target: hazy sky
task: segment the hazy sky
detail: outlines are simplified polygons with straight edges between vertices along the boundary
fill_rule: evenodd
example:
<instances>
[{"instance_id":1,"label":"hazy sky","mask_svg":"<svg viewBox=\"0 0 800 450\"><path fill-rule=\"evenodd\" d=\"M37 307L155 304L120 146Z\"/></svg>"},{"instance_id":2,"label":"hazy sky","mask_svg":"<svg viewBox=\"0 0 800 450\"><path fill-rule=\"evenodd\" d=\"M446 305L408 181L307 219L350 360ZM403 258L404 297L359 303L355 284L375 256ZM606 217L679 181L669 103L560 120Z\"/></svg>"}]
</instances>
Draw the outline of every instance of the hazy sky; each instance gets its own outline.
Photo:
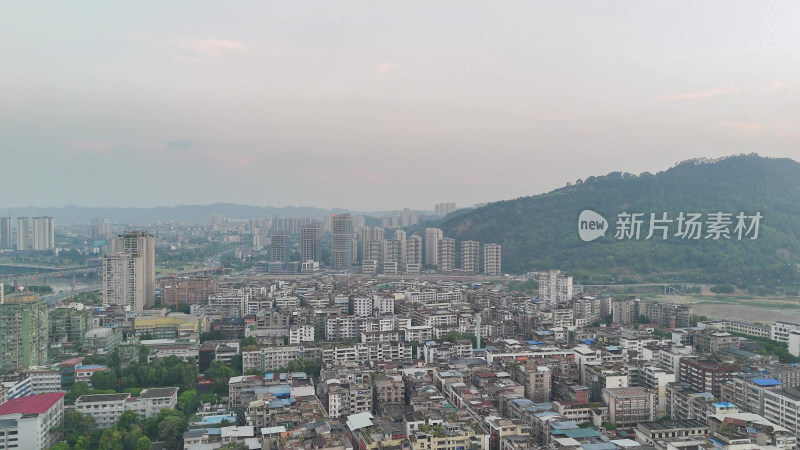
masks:
<instances>
[{"instance_id":1,"label":"hazy sky","mask_svg":"<svg viewBox=\"0 0 800 450\"><path fill-rule=\"evenodd\" d=\"M749 153L800 158L800 2L734 1L438 1L193 1L2 2L0 15L0 206L149 206L226 201L270 206L299 205L375 210L410 208L432 209L435 202L454 201L463 206L549 191L576 179L611 171L656 172L687 158Z\"/></svg>"}]
</instances>

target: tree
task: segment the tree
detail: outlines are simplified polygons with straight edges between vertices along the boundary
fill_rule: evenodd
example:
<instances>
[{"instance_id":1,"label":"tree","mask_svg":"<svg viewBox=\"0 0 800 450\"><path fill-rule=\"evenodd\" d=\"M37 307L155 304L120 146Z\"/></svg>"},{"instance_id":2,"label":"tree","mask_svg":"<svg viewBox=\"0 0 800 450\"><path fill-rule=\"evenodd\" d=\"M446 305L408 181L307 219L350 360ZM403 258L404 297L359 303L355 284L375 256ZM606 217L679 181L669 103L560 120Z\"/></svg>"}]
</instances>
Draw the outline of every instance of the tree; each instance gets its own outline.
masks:
<instances>
[{"instance_id":1,"label":"tree","mask_svg":"<svg viewBox=\"0 0 800 450\"><path fill-rule=\"evenodd\" d=\"M731 294L735 292L735 287L731 285L715 285L717 286L712 286L709 290L714 293L717 294Z\"/></svg>"},{"instance_id":2,"label":"tree","mask_svg":"<svg viewBox=\"0 0 800 450\"><path fill-rule=\"evenodd\" d=\"M152 444L149 438L145 436L142 436L136 441L135 450L152 450Z\"/></svg>"},{"instance_id":3,"label":"tree","mask_svg":"<svg viewBox=\"0 0 800 450\"><path fill-rule=\"evenodd\" d=\"M123 431L123 444L124 450L136 450L136 444L144 435L142 429L138 426L133 426L132 428L126 431Z\"/></svg>"},{"instance_id":4,"label":"tree","mask_svg":"<svg viewBox=\"0 0 800 450\"><path fill-rule=\"evenodd\" d=\"M178 448L186 423L185 420L178 416L172 415L159 422L158 429L158 438L165 443L166 448Z\"/></svg>"},{"instance_id":5,"label":"tree","mask_svg":"<svg viewBox=\"0 0 800 450\"><path fill-rule=\"evenodd\" d=\"M228 394L228 382L231 377L236 376L236 372L232 368L227 366L223 361L215 360L205 372L205 376L211 378L215 381L214 389L214 393L224 394Z\"/></svg>"},{"instance_id":6,"label":"tree","mask_svg":"<svg viewBox=\"0 0 800 450\"><path fill-rule=\"evenodd\" d=\"M117 428L121 430L130 430L133 426L137 426L139 423L139 415L130 410L125 410L121 415L116 424Z\"/></svg>"},{"instance_id":7,"label":"tree","mask_svg":"<svg viewBox=\"0 0 800 450\"><path fill-rule=\"evenodd\" d=\"M90 392L90 390L87 383L83 382L75 382L69 392L65 396L65 402L70 404L74 404L74 401L78 398L83 395L88 395Z\"/></svg>"},{"instance_id":8,"label":"tree","mask_svg":"<svg viewBox=\"0 0 800 450\"><path fill-rule=\"evenodd\" d=\"M297 358L297 359L290 361L287 367L279 369L279 372L304 372L308 374L316 376L319 375L319 370L320 370L318 362L316 360L308 358Z\"/></svg>"},{"instance_id":9,"label":"tree","mask_svg":"<svg viewBox=\"0 0 800 450\"><path fill-rule=\"evenodd\" d=\"M202 333L200 338L201 342L209 340L226 340L227 336L224 331L218 330L214 330L214 331Z\"/></svg>"},{"instance_id":10,"label":"tree","mask_svg":"<svg viewBox=\"0 0 800 450\"><path fill-rule=\"evenodd\" d=\"M197 397L197 390L187 390L180 395L177 400L177 409L182 412L187 416L191 415L198 407L200 402Z\"/></svg>"},{"instance_id":11,"label":"tree","mask_svg":"<svg viewBox=\"0 0 800 450\"><path fill-rule=\"evenodd\" d=\"M240 340L240 348L243 349L247 347L259 347L260 343L258 339L252 336L249 336L244 338Z\"/></svg>"},{"instance_id":12,"label":"tree","mask_svg":"<svg viewBox=\"0 0 800 450\"><path fill-rule=\"evenodd\" d=\"M247 448L245 444L241 442L230 442L218 448L221 450L246 450Z\"/></svg>"},{"instance_id":13,"label":"tree","mask_svg":"<svg viewBox=\"0 0 800 450\"><path fill-rule=\"evenodd\" d=\"M150 350L147 346L141 345L140 344L138 351L138 364L143 365L145 365L149 363L149 359L148 359L150 351Z\"/></svg>"},{"instance_id":14,"label":"tree","mask_svg":"<svg viewBox=\"0 0 800 450\"><path fill-rule=\"evenodd\" d=\"M75 410L66 410L64 417L63 428L68 433L67 444L76 445L80 437L85 436L89 436L96 428L95 421L92 415L85 415Z\"/></svg>"},{"instance_id":15,"label":"tree","mask_svg":"<svg viewBox=\"0 0 800 450\"><path fill-rule=\"evenodd\" d=\"M73 447L73 450L89 450L91 447L91 438L88 436L80 436Z\"/></svg>"},{"instance_id":16,"label":"tree","mask_svg":"<svg viewBox=\"0 0 800 450\"><path fill-rule=\"evenodd\" d=\"M152 417L145 420L143 427L146 436L153 440L157 440L158 438L159 426L159 422L157 418Z\"/></svg>"},{"instance_id":17,"label":"tree","mask_svg":"<svg viewBox=\"0 0 800 450\"><path fill-rule=\"evenodd\" d=\"M241 374L243 371L243 359L241 354L238 354L231 357L229 365L238 373Z\"/></svg>"},{"instance_id":18,"label":"tree","mask_svg":"<svg viewBox=\"0 0 800 450\"><path fill-rule=\"evenodd\" d=\"M51 446L49 450L70 450L70 448L68 444L62 441L53 446Z\"/></svg>"},{"instance_id":19,"label":"tree","mask_svg":"<svg viewBox=\"0 0 800 450\"><path fill-rule=\"evenodd\" d=\"M94 372L91 377L92 386L96 389L115 389L117 386L117 378L115 373L111 371L106 370Z\"/></svg>"},{"instance_id":20,"label":"tree","mask_svg":"<svg viewBox=\"0 0 800 450\"><path fill-rule=\"evenodd\" d=\"M123 443L123 437L121 432L113 428L109 428L104 431L101 436L99 444L99 448L111 450L124 450Z\"/></svg>"},{"instance_id":21,"label":"tree","mask_svg":"<svg viewBox=\"0 0 800 450\"><path fill-rule=\"evenodd\" d=\"M220 397L214 394L205 394L200 397L200 402L203 403L217 404L221 401Z\"/></svg>"}]
</instances>

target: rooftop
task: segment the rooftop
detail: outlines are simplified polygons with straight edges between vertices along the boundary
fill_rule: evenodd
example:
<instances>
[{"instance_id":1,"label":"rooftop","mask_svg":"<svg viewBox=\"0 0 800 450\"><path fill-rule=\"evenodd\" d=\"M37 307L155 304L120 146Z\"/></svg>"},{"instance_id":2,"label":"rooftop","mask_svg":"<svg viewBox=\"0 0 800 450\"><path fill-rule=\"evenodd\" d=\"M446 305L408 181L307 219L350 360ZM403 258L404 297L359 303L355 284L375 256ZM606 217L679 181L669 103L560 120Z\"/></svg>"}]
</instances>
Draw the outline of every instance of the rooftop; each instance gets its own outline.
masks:
<instances>
[{"instance_id":1,"label":"rooftop","mask_svg":"<svg viewBox=\"0 0 800 450\"><path fill-rule=\"evenodd\" d=\"M103 394L83 395L79 397L76 401L76 403L93 403L98 402L121 401L126 400L130 395L130 393L117 393L113 394Z\"/></svg>"},{"instance_id":2,"label":"rooftop","mask_svg":"<svg viewBox=\"0 0 800 450\"><path fill-rule=\"evenodd\" d=\"M651 430L666 430L692 428L707 428L708 426L705 421L694 419L687 419L685 420L666 420L646 422L640 422L638 425L639 427Z\"/></svg>"},{"instance_id":3,"label":"rooftop","mask_svg":"<svg viewBox=\"0 0 800 450\"><path fill-rule=\"evenodd\" d=\"M142 390L138 398L145 398L143 399L152 398L158 398L171 397L177 393L178 389L177 387L170 387L166 388L150 388Z\"/></svg>"},{"instance_id":4,"label":"rooftop","mask_svg":"<svg viewBox=\"0 0 800 450\"><path fill-rule=\"evenodd\" d=\"M17 413L28 414L40 414L44 413L65 396L65 392L58 392L54 393L48 393L37 395L22 397L10 400L0 406L0 416L4 415Z\"/></svg>"}]
</instances>

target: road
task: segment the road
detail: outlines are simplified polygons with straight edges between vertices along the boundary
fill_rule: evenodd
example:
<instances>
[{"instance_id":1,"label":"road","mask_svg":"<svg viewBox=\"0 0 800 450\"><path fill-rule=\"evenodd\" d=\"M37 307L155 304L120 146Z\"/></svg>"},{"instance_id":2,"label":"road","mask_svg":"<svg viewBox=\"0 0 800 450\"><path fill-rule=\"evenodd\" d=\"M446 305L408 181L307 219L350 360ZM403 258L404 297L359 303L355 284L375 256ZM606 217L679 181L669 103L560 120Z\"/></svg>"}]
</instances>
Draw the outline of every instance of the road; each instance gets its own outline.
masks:
<instances>
[{"instance_id":1,"label":"road","mask_svg":"<svg viewBox=\"0 0 800 450\"><path fill-rule=\"evenodd\" d=\"M55 307L63 300L76 294L81 293L96 291L102 290L102 285L98 284L75 289L76 290L67 290L46 296L43 296L42 299L51 307Z\"/></svg>"}]
</instances>

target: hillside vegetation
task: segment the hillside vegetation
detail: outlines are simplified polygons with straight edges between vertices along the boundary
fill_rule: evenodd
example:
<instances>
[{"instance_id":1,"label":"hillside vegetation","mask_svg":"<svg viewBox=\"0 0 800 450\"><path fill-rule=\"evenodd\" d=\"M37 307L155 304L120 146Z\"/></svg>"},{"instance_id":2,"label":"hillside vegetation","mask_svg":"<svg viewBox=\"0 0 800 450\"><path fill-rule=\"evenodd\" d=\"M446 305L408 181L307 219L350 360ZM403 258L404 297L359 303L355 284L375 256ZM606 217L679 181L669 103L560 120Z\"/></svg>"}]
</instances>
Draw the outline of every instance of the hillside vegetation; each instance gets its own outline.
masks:
<instances>
[{"instance_id":1,"label":"hillside vegetation","mask_svg":"<svg viewBox=\"0 0 800 450\"><path fill-rule=\"evenodd\" d=\"M449 216L439 225L448 237L502 243L504 272L516 273L557 268L568 271L585 283L641 281L728 283L749 289L755 288L773 290L797 285L800 256L800 163L787 159L764 158L757 155L740 155L717 160L690 160L656 174L645 173L637 176L618 172L588 178L549 193L493 203L478 209ZM757 239L710 239L688 240L675 236L678 226L676 222L670 224L668 240L657 238L646 240L651 212L659 215L667 211L669 219L677 219L679 213L702 213L705 237L707 214L717 212L732 213L731 233L736 223L735 216L741 212L750 215L760 212L762 216ZM610 228L605 236L591 242L582 242L578 235L578 216L583 209L590 209L604 215ZM617 214L624 213L646 213L639 240L615 239Z\"/></svg>"}]
</instances>

